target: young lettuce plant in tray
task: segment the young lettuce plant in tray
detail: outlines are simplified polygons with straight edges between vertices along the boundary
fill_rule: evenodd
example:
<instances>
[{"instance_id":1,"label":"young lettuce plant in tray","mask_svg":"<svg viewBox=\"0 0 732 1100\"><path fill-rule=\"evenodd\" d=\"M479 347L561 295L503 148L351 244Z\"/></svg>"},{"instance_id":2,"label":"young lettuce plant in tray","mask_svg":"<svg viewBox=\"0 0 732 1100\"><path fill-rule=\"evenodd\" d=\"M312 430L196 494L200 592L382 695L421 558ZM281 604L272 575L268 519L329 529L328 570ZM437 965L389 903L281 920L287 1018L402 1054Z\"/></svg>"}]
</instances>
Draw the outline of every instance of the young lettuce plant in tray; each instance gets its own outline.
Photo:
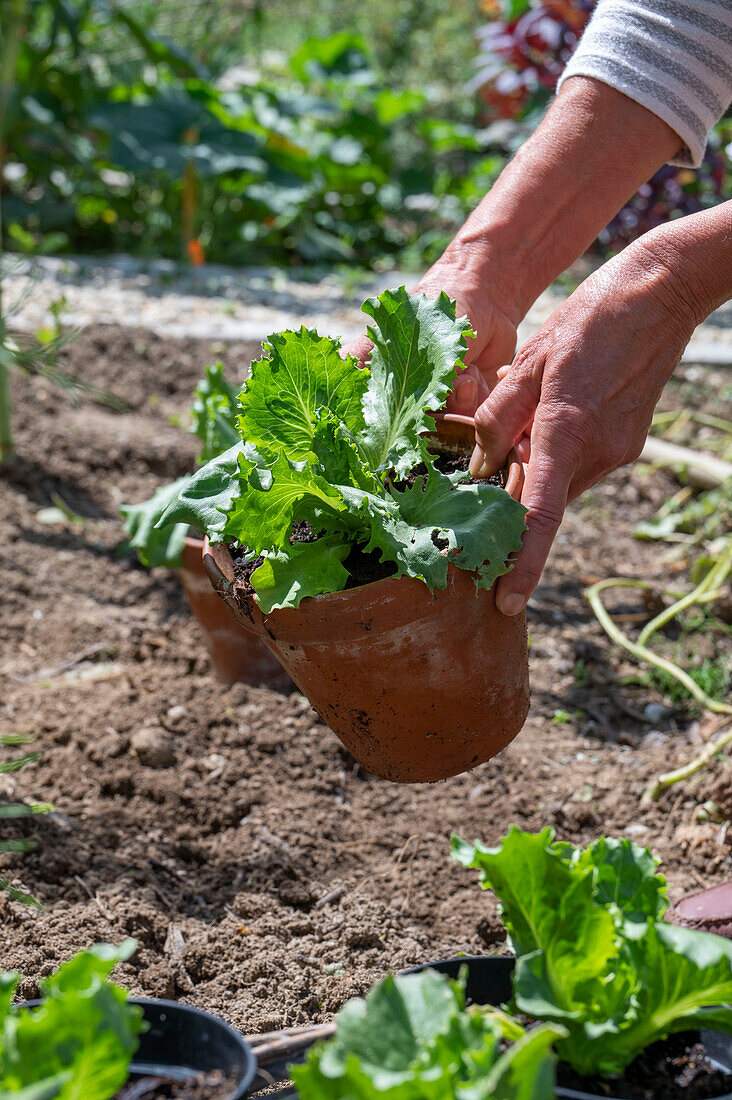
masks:
<instances>
[{"instance_id":1,"label":"young lettuce plant in tray","mask_svg":"<svg viewBox=\"0 0 732 1100\"><path fill-rule=\"evenodd\" d=\"M477 1007L466 1008L463 985L429 970L399 977L388 976L370 991L366 998L351 1001L339 1012L335 1039L312 1049L304 1066L290 1067L300 1100L342 1100L346 1097L371 1100L553 1100L555 1056L551 1045L565 1033L561 1027L546 1024L527 1032L515 1019Z\"/></svg>"},{"instance_id":2,"label":"young lettuce plant in tray","mask_svg":"<svg viewBox=\"0 0 732 1100\"><path fill-rule=\"evenodd\" d=\"M304 328L271 335L239 396L239 442L203 466L177 493L158 523L188 523L205 533L213 546L207 558L210 575L239 621L263 638L330 726L367 769L395 780L438 779L485 761L520 730L529 704L525 630L523 618L505 619L494 606L493 587L520 548L525 509L499 485L474 481L435 455L435 423L429 412L443 406L456 372L463 368L470 328L444 293L435 301L409 295L403 287L368 300L363 307L374 323L367 329L374 345L367 370L341 354L339 342Z\"/></svg>"},{"instance_id":3,"label":"young lettuce plant in tray","mask_svg":"<svg viewBox=\"0 0 732 1100\"><path fill-rule=\"evenodd\" d=\"M101 943L80 952L41 982L41 1000L17 1006L11 1003L20 978L16 972L0 973L0 1097L5 1100L168 1100L198 1098L202 1100L242 1100L255 1076L255 1059L246 1041L223 1021L199 1009L165 1000L128 998L127 990L109 980L115 965L129 959L138 945L130 938L117 946Z\"/></svg>"},{"instance_id":4,"label":"young lettuce plant in tray","mask_svg":"<svg viewBox=\"0 0 732 1100\"><path fill-rule=\"evenodd\" d=\"M561 1083L594 1095L625 1097L640 1082L653 1091L631 1095L675 1096L673 1078L684 1070L683 1054L675 1069L663 1046L648 1048L678 1034L706 1029L732 1035L732 943L720 936L668 924L662 919L667 906L665 883L650 852L626 840L601 838L584 849L556 841L551 827L533 835L513 827L497 849L453 838L453 856L460 864L480 870L482 886L494 890L517 957L513 977L513 1008L525 1017L561 1025L567 1033L557 1043ZM717 1091L695 1091L689 1078L684 1097L732 1095L732 1076Z\"/></svg>"}]
</instances>

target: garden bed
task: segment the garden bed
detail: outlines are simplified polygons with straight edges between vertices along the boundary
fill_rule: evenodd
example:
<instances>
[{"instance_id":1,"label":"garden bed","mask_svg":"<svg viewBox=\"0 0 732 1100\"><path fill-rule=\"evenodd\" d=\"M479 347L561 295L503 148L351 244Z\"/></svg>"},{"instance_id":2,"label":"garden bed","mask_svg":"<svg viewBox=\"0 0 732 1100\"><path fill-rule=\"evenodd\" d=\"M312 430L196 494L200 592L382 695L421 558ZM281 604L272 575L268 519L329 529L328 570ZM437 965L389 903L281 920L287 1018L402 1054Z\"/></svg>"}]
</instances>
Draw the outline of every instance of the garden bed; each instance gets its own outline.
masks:
<instances>
[{"instance_id":1,"label":"garden bed","mask_svg":"<svg viewBox=\"0 0 732 1100\"><path fill-rule=\"evenodd\" d=\"M652 689L617 686L630 667L608 644L581 594L584 585L614 570L672 585L678 574L661 572L659 546L631 539L632 524L649 517L676 486L666 474L619 471L572 508L529 613L533 700L525 730L499 759L435 787L399 787L372 779L356 766L301 696L215 683L176 577L113 555L121 536L118 503L143 499L160 482L190 470L197 444L179 425L204 364L220 354L237 379L257 347L155 337L148 330L90 326L67 352L65 367L125 398L132 410L122 415L94 405L74 409L44 381L14 379L18 464L0 478L0 731L36 734L45 758L18 776L2 776L2 793L55 802L56 813L32 822L41 847L23 859L5 857L12 874L47 905L40 915L3 898L0 939L4 966L40 977L88 942L137 936L140 950L119 974L135 994L181 998L220 1014L248 1032L321 1020L386 970L458 953L502 950L494 905L448 860L449 833L496 841L513 821L530 830L550 823L575 843L606 832L653 845L675 893L718 881L728 873L730 844L724 826L694 823L693 808L708 795L683 787L654 806L640 806L643 789L656 773L689 756L700 737L699 723L683 712L643 721L644 706L661 698ZM673 383L663 400L668 409L693 402L719 415L730 415L708 373L698 370L696 385ZM43 524L38 516L56 493L85 523ZM38 993L34 978L20 990L28 998Z\"/></svg>"}]
</instances>

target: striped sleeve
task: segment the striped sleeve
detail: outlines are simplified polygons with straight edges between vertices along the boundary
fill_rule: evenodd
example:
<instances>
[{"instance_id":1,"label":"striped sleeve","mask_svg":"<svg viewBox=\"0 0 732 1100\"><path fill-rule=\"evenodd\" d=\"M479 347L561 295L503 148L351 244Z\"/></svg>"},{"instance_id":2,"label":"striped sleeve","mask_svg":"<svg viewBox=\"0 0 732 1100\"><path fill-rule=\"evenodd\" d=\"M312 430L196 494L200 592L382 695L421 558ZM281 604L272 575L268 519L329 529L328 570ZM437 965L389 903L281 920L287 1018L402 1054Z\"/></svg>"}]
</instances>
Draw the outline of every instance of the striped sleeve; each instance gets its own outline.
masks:
<instances>
[{"instance_id":1,"label":"striped sleeve","mask_svg":"<svg viewBox=\"0 0 732 1100\"><path fill-rule=\"evenodd\" d=\"M572 76L591 77L610 85L647 108L671 126L682 139L684 147L672 163L698 167L703 157L708 134L732 101L732 0L600 0L577 49L564 70L559 85Z\"/></svg>"}]
</instances>

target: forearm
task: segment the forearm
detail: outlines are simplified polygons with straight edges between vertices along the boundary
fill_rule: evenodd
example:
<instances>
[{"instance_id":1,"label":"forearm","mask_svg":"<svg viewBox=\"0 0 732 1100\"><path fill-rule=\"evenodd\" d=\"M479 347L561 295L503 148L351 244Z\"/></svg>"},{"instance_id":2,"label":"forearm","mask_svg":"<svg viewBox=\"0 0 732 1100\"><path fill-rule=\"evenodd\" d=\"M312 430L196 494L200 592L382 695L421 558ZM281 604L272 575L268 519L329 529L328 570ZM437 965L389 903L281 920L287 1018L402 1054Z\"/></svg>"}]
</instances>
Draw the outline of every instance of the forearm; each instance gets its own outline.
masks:
<instances>
[{"instance_id":1,"label":"forearm","mask_svg":"<svg viewBox=\"0 0 732 1100\"><path fill-rule=\"evenodd\" d=\"M670 311L686 318L688 325L693 328L708 316L713 310L732 297L732 199L711 209L681 218L654 229L630 246L634 256L657 286L659 295L663 295Z\"/></svg>"},{"instance_id":2,"label":"forearm","mask_svg":"<svg viewBox=\"0 0 732 1100\"><path fill-rule=\"evenodd\" d=\"M536 132L528 139L502 173L493 188L463 226L441 260L439 265L456 266L472 284L489 282L517 322L542 291L583 252L639 186L679 151L681 140L669 126L650 111L609 86L587 77L568 80Z\"/></svg>"}]
</instances>

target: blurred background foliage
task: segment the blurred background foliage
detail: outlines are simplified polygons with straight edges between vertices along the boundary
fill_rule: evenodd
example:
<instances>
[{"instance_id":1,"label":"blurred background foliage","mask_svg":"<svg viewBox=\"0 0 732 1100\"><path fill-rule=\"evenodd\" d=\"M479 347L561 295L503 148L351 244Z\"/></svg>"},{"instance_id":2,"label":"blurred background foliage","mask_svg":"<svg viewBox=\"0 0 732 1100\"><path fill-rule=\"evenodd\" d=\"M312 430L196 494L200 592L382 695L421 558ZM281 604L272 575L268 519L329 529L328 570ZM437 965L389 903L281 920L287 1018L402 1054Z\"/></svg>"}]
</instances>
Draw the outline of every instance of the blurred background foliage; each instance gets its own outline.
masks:
<instances>
[{"instance_id":1,"label":"blurred background foliage","mask_svg":"<svg viewBox=\"0 0 732 1100\"><path fill-rule=\"evenodd\" d=\"M591 0L455 0L322 0L316 5L276 0L25 0L23 36L0 156L5 245L23 253L128 251L136 254L243 264L259 263L422 267L437 257L465 215L489 188L506 159L536 125L593 5ZM657 222L710 204L730 194L731 123L721 123L701 172L664 168L600 237L595 249L606 255Z\"/></svg>"}]
</instances>

